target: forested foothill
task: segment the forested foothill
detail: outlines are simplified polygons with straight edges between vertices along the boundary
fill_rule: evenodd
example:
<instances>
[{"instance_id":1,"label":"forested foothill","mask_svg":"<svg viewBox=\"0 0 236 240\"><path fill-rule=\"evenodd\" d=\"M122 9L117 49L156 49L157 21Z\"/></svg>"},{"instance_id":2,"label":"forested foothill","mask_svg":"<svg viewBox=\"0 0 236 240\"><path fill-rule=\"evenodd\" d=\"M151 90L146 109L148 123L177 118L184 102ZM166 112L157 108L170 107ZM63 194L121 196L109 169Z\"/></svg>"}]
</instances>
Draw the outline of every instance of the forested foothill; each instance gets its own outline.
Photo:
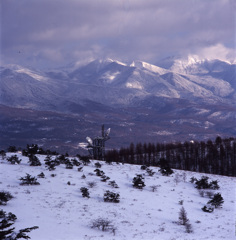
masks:
<instances>
[{"instance_id":1,"label":"forested foothill","mask_svg":"<svg viewBox=\"0 0 236 240\"><path fill-rule=\"evenodd\" d=\"M218 136L214 141L210 140L206 141L190 141L170 143L139 143L135 145L132 142L128 148L121 148L118 150L111 150L106 152L106 162L116 162L152 166L160 166L160 161L166 160L171 168L198 172L231 176L236 176L236 138L222 138Z\"/></svg>"}]
</instances>

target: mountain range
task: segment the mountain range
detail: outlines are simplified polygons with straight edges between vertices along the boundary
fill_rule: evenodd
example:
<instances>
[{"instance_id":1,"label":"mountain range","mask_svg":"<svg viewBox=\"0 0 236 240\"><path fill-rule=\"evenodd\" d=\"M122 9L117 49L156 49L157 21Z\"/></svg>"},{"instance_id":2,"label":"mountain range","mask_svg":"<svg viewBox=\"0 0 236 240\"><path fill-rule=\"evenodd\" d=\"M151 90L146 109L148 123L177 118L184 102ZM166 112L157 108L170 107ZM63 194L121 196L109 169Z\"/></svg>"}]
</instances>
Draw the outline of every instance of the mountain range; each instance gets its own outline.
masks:
<instances>
[{"instance_id":1,"label":"mountain range","mask_svg":"<svg viewBox=\"0 0 236 240\"><path fill-rule=\"evenodd\" d=\"M191 139L200 140L205 140L209 138L214 138L218 135L226 137L236 136L235 112L236 114L236 64L218 60L202 60L195 57L189 57L186 59L170 58L160 61L155 65L140 61L135 61L131 64L127 64L111 59L98 59L84 65L79 66L75 63L67 67L43 71L37 70L16 65L8 65L0 67L0 84L1 134L3 138L0 144L2 148L12 144L21 146L27 143L37 143L50 148L56 147L70 151L78 151L78 145L88 135L92 136L100 133L100 125L104 124L112 129L111 139L108 146L112 148L125 146L131 142L186 141Z\"/></svg>"}]
</instances>

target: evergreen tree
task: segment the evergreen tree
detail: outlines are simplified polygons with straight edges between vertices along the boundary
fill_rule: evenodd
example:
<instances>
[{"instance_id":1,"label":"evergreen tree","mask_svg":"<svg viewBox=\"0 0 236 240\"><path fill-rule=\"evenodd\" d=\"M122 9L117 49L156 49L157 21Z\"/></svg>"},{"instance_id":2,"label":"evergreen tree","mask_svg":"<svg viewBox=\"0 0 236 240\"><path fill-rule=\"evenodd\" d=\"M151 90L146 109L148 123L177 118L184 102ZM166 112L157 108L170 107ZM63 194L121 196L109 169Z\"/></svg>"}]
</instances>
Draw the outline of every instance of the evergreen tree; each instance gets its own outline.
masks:
<instances>
[{"instance_id":1,"label":"evergreen tree","mask_svg":"<svg viewBox=\"0 0 236 240\"><path fill-rule=\"evenodd\" d=\"M173 170L170 168L169 164L166 159L162 158L161 158L159 162L160 168L159 170L163 176L168 176L172 174L173 174Z\"/></svg>"},{"instance_id":2,"label":"evergreen tree","mask_svg":"<svg viewBox=\"0 0 236 240\"><path fill-rule=\"evenodd\" d=\"M136 174L136 177L133 178L133 187L140 189L144 189L142 188L146 186L143 180L144 180L144 177L140 174Z\"/></svg>"},{"instance_id":3,"label":"evergreen tree","mask_svg":"<svg viewBox=\"0 0 236 240\"><path fill-rule=\"evenodd\" d=\"M7 192L3 191L1 192L0 193L0 205L6 205L8 201L12 199L13 197L10 192Z\"/></svg>"},{"instance_id":4,"label":"evergreen tree","mask_svg":"<svg viewBox=\"0 0 236 240\"><path fill-rule=\"evenodd\" d=\"M186 225L189 221L189 219L187 217L187 213L185 209L183 208L185 207L181 207L179 214L179 222L177 222L181 225Z\"/></svg>"},{"instance_id":5,"label":"evergreen tree","mask_svg":"<svg viewBox=\"0 0 236 240\"><path fill-rule=\"evenodd\" d=\"M218 194L214 194L213 198L209 201L208 200L208 204L209 204L215 207L216 208L221 207L224 202L223 198L220 193L216 193Z\"/></svg>"},{"instance_id":6,"label":"evergreen tree","mask_svg":"<svg viewBox=\"0 0 236 240\"><path fill-rule=\"evenodd\" d=\"M22 159L19 159L17 155L13 155L9 157L8 156L7 161L10 162L12 164L20 164L21 160Z\"/></svg>"},{"instance_id":7,"label":"evergreen tree","mask_svg":"<svg viewBox=\"0 0 236 240\"><path fill-rule=\"evenodd\" d=\"M30 163L30 166L41 166L41 163L38 157L32 154L30 154L29 156L28 154L29 160L28 162Z\"/></svg>"},{"instance_id":8,"label":"evergreen tree","mask_svg":"<svg viewBox=\"0 0 236 240\"><path fill-rule=\"evenodd\" d=\"M36 177L32 177L30 174L26 174L26 175L25 177L21 177L20 180L21 181L20 185L38 185L41 183L37 182L37 178Z\"/></svg>"},{"instance_id":9,"label":"evergreen tree","mask_svg":"<svg viewBox=\"0 0 236 240\"><path fill-rule=\"evenodd\" d=\"M119 203L120 201L120 195L118 193L112 192L108 190L104 193L104 202L108 202Z\"/></svg>"},{"instance_id":10,"label":"evergreen tree","mask_svg":"<svg viewBox=\"0 0 236 240\"><path fill-rule=\"evenodd\" d=\"M90 197L89 193L88 188L84 187L81 187L80 190L82 192L82 196L85 197L90 198Z\"/></svg>"},{"instance_id":11,"label":"evergreen tree","mask_svg":"<svg viewBox=\"0 0 236 240\"><path fill-rule=\"evenodd\" d=\"M0 239L3 240L15 240L23 238L26 239L30 239L30 237L25 233L28 233L33 230L37 229L38 227L36 226L29 228L22 229L17 232L13 231L15 230L15 228L11 226L14 224L17 218L16 215L12 214L11 212L7 214L2 210L0 210Z\"/></svg>"}]
</instances>

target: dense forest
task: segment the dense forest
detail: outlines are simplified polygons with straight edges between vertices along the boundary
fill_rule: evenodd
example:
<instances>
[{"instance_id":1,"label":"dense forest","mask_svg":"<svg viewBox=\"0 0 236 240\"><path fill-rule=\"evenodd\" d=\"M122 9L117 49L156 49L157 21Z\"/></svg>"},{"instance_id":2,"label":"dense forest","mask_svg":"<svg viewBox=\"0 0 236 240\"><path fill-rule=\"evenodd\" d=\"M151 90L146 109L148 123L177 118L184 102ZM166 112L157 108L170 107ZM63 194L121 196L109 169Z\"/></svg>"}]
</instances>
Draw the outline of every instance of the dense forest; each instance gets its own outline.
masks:
<instances>
[{"instance_id":1,"label":"dense forest","mask_svg":"<svg viewBox=\"0 0 236 240\"><path fill-rule=\"evenodd\" d=\"M168 143L139 143L135 145L132 142L129 147L118 150L110 150L106 152L106 161L118 162L151 166L158 166L161 158L167 160L171 168L192 171L230 176L236 176L236 138L227 138L223 139L218 136L215 141L209 140L207 142L201 141L202 142L195 141Z\"/></svg>"}]
</instances>

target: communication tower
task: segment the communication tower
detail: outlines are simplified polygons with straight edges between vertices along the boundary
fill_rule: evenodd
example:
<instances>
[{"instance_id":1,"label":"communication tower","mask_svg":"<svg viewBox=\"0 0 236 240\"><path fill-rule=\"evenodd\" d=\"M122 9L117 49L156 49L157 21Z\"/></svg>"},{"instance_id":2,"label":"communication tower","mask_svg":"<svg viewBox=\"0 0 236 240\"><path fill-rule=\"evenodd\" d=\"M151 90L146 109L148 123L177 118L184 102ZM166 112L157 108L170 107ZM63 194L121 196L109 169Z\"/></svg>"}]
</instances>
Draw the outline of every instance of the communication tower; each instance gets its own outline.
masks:
<instances>
[{"instance_id":1,"label":"communication tower","mask_svg":"<svg viewBox=\"0 0 236 240\"><path fill-rule=\"evenodd\" d=\"M86 137L87 143L88 141L88 145L87 147L89 152L93 157L93 159L102 160L106 159L105 158L105 142L110 139L109 135L110 133L110 128L107 129L105 133L104 129L104 125L102 125L102 136L95 137L94 139L89 138L91 137Z\"/></svg>"}]
</instances>

